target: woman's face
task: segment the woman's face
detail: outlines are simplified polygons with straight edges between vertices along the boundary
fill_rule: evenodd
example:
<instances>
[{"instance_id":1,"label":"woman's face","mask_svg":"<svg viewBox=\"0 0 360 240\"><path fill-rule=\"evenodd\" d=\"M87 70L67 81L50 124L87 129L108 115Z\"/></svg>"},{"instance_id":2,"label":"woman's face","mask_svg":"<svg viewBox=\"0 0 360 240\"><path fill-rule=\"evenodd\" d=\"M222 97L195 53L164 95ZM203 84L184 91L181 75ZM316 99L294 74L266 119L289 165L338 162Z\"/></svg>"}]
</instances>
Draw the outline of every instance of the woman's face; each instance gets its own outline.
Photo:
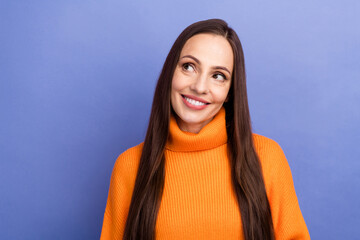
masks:
<instances>
[{"instance_id":1,"label":"woman's face","mask_svg":"<svg viewBox=\"0 0 360 240\"><path fill-rule=\"evenodd\" d=\"M194 36L187 40L181 52L178 64L175 69L172 81L171 100L172 107L177 115L177 122L181 130L194 133L198 133L205 125L211 121L221 108L227 97L230 88L233 69L233 53L232 48L228 41L223 37L218 35L206 33L202 33Z\"/></svg>"}]
</instances>

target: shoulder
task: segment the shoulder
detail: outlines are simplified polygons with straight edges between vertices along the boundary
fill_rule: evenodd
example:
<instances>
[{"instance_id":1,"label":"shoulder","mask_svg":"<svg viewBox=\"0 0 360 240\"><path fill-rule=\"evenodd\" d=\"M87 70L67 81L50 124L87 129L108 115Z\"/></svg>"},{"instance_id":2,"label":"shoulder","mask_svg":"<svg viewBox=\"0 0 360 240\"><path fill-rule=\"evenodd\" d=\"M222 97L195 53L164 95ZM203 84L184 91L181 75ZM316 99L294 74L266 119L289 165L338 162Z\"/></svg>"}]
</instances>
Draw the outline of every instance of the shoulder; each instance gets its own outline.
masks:
<instances>
[{"instance_id":1,"label":"shoulder","mask_svg":"<svg viewBox=\"0 0 360 240\"><path fill-rule=\"evenodd\" d=\"M269 138L258 134L253 134L253 139L255 150L259 157L261 161L261 162L268 161L276 159L282 159L285 157L282 149L278 143L272 139Z\"/></svg>"},{"instance_id":2,"label":"shoulder","mask_svg":"<svg viewBox=\"0 0 360 240\"><path fill-rule=\"evenodd\" d=\"M116 159L116 164L120 164L120 162L124 162L124 161L128 162L135 161L134 159L140 158L142 151L144 142L143 144L143 142L139 144L126 150L118 156L117 161Z\"/></svg>"},{"instance_id":3,"label":"shoulder","mask_svg":"<svg viewBox=\"0 0 360 240\"><path fill-rule=\"evenodd\" d=\"M254 146L258 154L270 151L271 152L277 152L281 151L282 153L282 150L279 144L275 141L274 140L264 136L257 134L253 133L253 138Z\"/></svg>"},{"instance_id":4,"label":"shoulder","mask_svg":"<svg viewBox=\"0 0 360 240\"><path fill-rule=\"evenodd\" d=\"M119 155L115 162L112 175L114 176L112 177L120 177L120 175L123 179L124 177L131 178L128 180L131 180L136 177L136 175L140 159L142 152L143 147L143 143L141 143L137 145L128 149Z\"/></svg>"},{"instance_id":5,"label":"shoulder","mask_svg":"<svg viewBox=\"0 0 360 240\"><path fill-rule=\"evenodd\" d=\"M290 169L285 155L280 145L275 141L267 137L257 134L253 134L253 138L255 150L259 158L262 168L265 179L273 177L275 175L285 171L290 172Z\"/></svg>"},{"instance_id":6,"label":"shoulder","mask_svg":"<svg viewBox=\"0 0 360 240\"><path fill-rule=\"evenodd\" d=\"M269 138L256 134L253 135L254 146L258 155L262 168L265 186L271 210L272 219L273 219L275 235L276 239L310 239L308 231L299 206L294 186L290 168L284 153L279 144L275 141Z\"/></svg>"},{"instance_id":7,"label":"shoulder","mask_svg":"<svg viewBox=\"0 0 360 240\"><path fill-rule=\"evenodd\" d=\"M141 156L143 144L142 143L138 145L127 150L120 154L115 163L113 169L111 177L109 190L107 203L105 213L102 234L100 239L110 239L110 235L112 236L116 235L119 239L126 221L126 214L131 202L131 199L136 177L137 173L138 164Z\"/></svg>"}]
</instances>

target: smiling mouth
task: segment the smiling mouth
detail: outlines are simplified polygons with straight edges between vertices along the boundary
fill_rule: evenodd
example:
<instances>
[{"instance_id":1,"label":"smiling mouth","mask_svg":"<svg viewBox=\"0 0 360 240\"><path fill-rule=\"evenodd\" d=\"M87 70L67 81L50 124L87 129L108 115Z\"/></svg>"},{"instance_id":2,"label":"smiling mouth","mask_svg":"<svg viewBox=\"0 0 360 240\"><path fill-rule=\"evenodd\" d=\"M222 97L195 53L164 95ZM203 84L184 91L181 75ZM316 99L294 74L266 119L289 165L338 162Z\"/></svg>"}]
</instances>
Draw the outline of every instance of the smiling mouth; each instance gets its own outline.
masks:
<instances>
[{"instance_id":1,"label":"smiling mouth","mask_svg":"<svg viewBox=\"0 0 360 240\"><path fill-rule=\"evenodd\" d=\"M210 104L210 103L199 101L188 97L184 95L181 95L186 101L192 105L197 106L204 106Z\"/></svg>"}]
</instances>

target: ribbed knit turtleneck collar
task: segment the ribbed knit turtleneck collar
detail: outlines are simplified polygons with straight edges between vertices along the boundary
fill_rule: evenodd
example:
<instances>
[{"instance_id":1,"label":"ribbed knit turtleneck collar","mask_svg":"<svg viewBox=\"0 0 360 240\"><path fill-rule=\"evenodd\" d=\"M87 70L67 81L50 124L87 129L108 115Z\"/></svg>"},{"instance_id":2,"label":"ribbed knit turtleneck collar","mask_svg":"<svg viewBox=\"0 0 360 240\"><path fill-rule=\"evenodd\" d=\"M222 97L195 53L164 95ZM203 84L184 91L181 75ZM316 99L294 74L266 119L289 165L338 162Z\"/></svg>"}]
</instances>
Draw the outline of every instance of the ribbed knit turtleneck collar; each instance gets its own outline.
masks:
<instances>
[{"instance_id":1,"label":"ribbed knit turtleneck collar","mask_svg":"<svg viewBox=\"0 0 360 240\"><path fill-rule=\"evenodd\" d=\"M166 148L172 151L180 151L185 152L196 151L200 151L215 148L224 144L227 142L226 124L225 117L225 109L222 107L215 117L213 118L211 122L204 126L198 134L190 133L182 131L179 127L174 116L171 116L169 128L169 138L166 145Z\"/></svg>"}]
</instances>

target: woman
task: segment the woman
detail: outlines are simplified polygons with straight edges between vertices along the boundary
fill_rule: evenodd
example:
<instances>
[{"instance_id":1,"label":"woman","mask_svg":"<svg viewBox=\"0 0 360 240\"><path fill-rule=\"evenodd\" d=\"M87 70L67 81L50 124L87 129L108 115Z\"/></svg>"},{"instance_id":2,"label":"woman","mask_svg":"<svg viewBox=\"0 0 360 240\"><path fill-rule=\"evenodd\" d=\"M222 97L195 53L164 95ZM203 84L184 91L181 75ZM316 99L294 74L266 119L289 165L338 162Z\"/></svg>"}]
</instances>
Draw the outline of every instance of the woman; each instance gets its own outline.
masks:
<instances>
[{"instance_id":1,"label":"woman","mask_svg":"<svg viewBox=\"0 0 360 240\"><path fill-rule=\"evenodd\" d=\"M281 148L272 140L252 133L247 98L244 59L241 44L236 34L223 20L212 19L192 24L181 33L170 50L157 83L147 132L144 143L129 149L119 156L113 170L107 204L105 212L101 239L262 239L310 239L296 196L289 167Z\"/></svg>"}]
</instances>

